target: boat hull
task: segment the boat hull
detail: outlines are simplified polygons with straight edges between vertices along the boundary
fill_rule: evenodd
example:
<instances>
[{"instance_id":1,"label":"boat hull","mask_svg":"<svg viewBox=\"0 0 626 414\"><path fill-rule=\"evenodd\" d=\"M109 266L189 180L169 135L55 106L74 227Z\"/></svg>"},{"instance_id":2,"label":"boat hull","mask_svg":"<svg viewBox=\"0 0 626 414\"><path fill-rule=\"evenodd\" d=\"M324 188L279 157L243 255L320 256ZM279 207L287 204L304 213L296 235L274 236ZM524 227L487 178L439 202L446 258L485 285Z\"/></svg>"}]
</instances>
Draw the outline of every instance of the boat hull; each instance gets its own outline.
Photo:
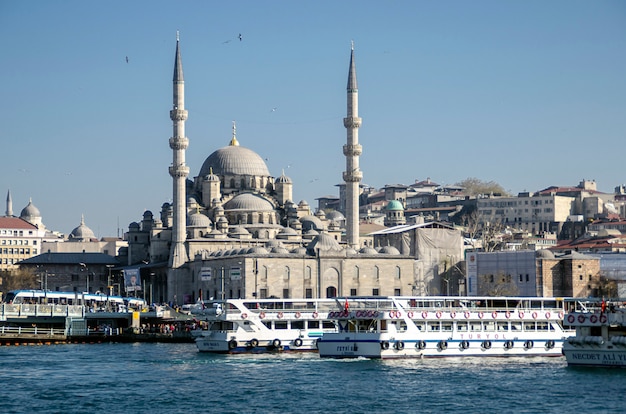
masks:
<instances>
[{"instance_id":1,"label":"boat hull","mask_svg":"<svg viewBox=\"0 0 626 414\"><path fill-rule=\"evenodd\" d=\"M563 353L569 366L605 367L613 367L626 368L626 349L622 346L617 346L607 343L599 347L582 347L566 343L563 347Z\"/></svg>"},{"instance_id":2,"label":"boat hull","mask_svg":"<svg viewBox=\"0 0 626 414\"><path fill-rule=\"evenodd\" d=\"M399 340L391 340L374 338L369 340L357 339L334 339L332 335L325 335L318 345L320 357L341 359L350 358L390 359L399 358L430 358L453 357L528 357L542 356L562 357L562 341L536 339L518 340L459 340L421 340L417 339Z\"/></svg>"}]
</instances>

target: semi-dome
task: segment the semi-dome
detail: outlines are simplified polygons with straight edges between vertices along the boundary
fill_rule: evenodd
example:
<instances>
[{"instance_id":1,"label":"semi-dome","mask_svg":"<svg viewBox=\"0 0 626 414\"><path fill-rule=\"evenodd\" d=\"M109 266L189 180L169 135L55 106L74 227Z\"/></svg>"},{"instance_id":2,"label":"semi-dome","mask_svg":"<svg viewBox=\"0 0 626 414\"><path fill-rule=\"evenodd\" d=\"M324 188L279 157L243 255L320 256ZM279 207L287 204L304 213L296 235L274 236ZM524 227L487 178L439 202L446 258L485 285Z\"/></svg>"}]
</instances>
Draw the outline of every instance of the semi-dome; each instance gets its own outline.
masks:
<instances>
[{"instance_id":1,"label":"semi-dome","mask_svg":"<svg viewBox=\"0 0 626 414\"><path fill-rule=\"evenodd\" d=\"M244 193L236 196L224 205L225 210L230 210L228 211L236 210L259 211L274 211L274 206L270 201L263 197L257 194L248 193Z\"/></svg>"},{"instance_id":2,"label":"semi-dome","mask_svg":"<svg viewBox=\"0 0 626 414\"><path fill-rule=\"evenodd\" d=\"M221 148L215 151L204 161L199 174L201 177L214 174L220 176L231 175L270 176L269 171L262 157L250 149L237 145L231 145Z\"/></svg>"},{"instance_id":3,"label":"semi-dome","mask_svg":"<svg viewBox=\"0 0 626 414\"><path fill-rule=\"evenodd\" d=\"M317 230L319 231L324 229L323 225L321 220L313 215L308 215L301 218L300 219L301 224L302 222L302 227L304 231L311 230Z\"/></svg>"},{"instance_id":4,"label":"semi-dome","mask_svg":"<svg viewBox=\"0 0 626 414\"><path fill-rule=\"evenodd\" d=\"M91 229L85 225L84 218L85 217L81 217L81 222L79 226L72 230L69 236L69 239L78 240L90 240L95 238L95 235Z\"/></svg>"},{"instance_id":5,"label":"semi-dome","mask_svg":"<svg viewBox=\"0 0 626 414\"><path fill-rule=\"evenodd\" d=\"M545 249L541 249L536 252L536 257L542 259L555 259L555 257L552 251Z\"/></svg>"}]
</instances>

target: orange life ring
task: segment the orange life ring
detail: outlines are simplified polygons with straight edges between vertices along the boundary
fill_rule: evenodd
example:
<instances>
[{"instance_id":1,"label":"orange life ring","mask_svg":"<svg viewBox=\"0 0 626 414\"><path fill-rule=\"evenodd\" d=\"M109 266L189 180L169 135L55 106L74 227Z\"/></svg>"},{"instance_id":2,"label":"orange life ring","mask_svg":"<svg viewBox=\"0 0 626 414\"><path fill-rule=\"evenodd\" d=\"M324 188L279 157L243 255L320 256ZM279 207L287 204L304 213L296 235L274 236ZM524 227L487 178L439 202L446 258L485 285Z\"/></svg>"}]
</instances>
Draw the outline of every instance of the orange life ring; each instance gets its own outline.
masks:
<instances>
[{"instance_id":1,"label":"orange life ring","mask_svg":"<svg viewBox=\"0 0 626 414\"><path fill-rule=\"evenodd\" d=\"M453 320L456 316L456 312L455 311L451 311L450 314L450 316Z\"/></svg>"},{"instance_id":2,"label":"orange life ring","mask_svg":"<svg viewBox=\"0 0 626 414\"><path fill-rule=\"evenodd\" d=\"M537 319L538 314L536 313L538 312L533 312L532 315L533 319Z\"/></svg>"},{"instance_id":3,"label":"orange life ring","mask_svg":"<svg viewBox=\"0 0 626 414\"><path fill-rule=\"evenodd\" d=\"M428 313L427 311L423 311L421 315L423 319L426 319L428 317Z\"/></svg>"},{"instance_id":4,"label":"orange life ring","mask_svg":"<svg viewBox=\"0 0 626 414\"><path fill-rule=\"evenodd\" d=\"M478 313L478 317L481 319L483 319L484 315L485 314L481 311L479 312Z\"/></svg>"},{"instance_id":5,"label":"orange life ring","mask_svg":"<svg viewBox=\"0 0 626 414\"><path fill-rule=\"evenodd\" d=\"M492 314L492 318L495 319L496 319L498 315L496 311L493 311Z\"/></svg>"},{"instance_id":6,"label":"orange life ring","mask_svg":"<svg viewBox=\"0 0 626 414\"><path fill-rule=\"evenodd\" d=\"M471 316L469 311L465 311L467 312L464 312L464 317L467 319L471 318L469 317Z\"/></svg>"},{"instance_id":7,"label":"orange life ring","mask_svg":"<svg viewBox=\"0 0 626 414\"><path fill-rule=\"evenodd\" d=\"M278 319L283 318L283 312L278 312L277 317L280 318Z\"/></svg>"},{"instance_id":8,"label":"orange life ring","mask_svg":"<svg viewBox=\"0 0 626 414\"><path fill-rule=\"evenodd\" d=\"M395 317L396 311L389 311L389 315L390 319L394 319Z\"/></svg>"},{"instance_id":9,"label":"orange life ring","mask_svg":"<svg viewBox=\"0 0 626 414\"><path fill-rule=\"evenodd\" d=\"M259 318L262 319L264 319L266 315L264 314L266 313L262 312L259 314Z\"/></svg>"},{"instance_id":10,"label":"orange life ring","mask_svg":"<svg viewBox=\"0 0 626 414\"><path fill-rule=\"evenodd\" d=\"M558 313L559 319L563 319L564 315L563 311L561 311Z\"/></svg>"},{"instance_id":11,"label":"orange life ring","mask_svg":"<svg viewBox=\"0 0 626 414\"><path fill-rule=\"evenodd\" d=\"M408 311L407 313L407 317L411 319L413 318L414 314L412 311Z\"/></svg>"},{"instance_id":12,"label":"orange life ring","mask_svg":"<svg viewBox=\"0 0 626 414\"><path fill-rule=\"evenodd\" d=\"M248 315L246 313L242 313L241 315L242 319L246 319Z\"/></svg>"},{"instance_id":13,"label":"orange life ring","mask_svg":"<svg viewBox=\"0 0 626 414\"><path fill-rule=\"evenodd\" d=\"M518 312L518 317L521 319L525 318L524 317L524 312L520 312L522 311Z\"/></svg>"},{"instance_id":14,"label":"orange life ring","mask_svg":"<svg viewBox=\"0 0 626 414\"><path fill-rule=\"evenodd\" d=\"M595 324L598 320L598 318L595 314L591 314L589 320L590 322Z\"/></svg>"},{"instance_id":15,"label":"orange life ring","mask_svg":"<svg viewBox=\"0 0 626 414\"><path fill-rule=\"evenodd\" d=\"M315 320L318 316L318 312L313 312L312 316Z\"/></svg>"},{"instance_id":16,"label":"orange life ring","mask_svg":"<svg viewBox=\"0 0 626 414\"><path fill-rule=\"evenodd\" d=\"M436 313L437 320L438 318L439 320L442 316L442 312L438 310Z\"/></svg>"},{"instance_id":17,"label":"orange life ring","mask_svg":"<svg viewBox=\"0 0 626 414\"><path fill-rule=\"evenodd\" d=\"M579 324L580 323L584 323L585 319L586 319L585 315L581 314L578 317Z\"/></svg>"},{"instance_id":18,"label":"orange life ring","mask_svg":"<svg viewBox=\"0 0 626 414\"><path fill-rule=\"evenodd\" d=\"M576 319L576 318L573 314L569 314L567 318L567 319L570 324L573 323Z\"/></svg>"},{"instance_id":19,"label":"orange life ring","mask_svg":"<svg viewBox=\"0 0 626 414\"><path fill-rule=\"evenodd\" d=\"M546 312L545 315L546 319L550 319L551 314L550 312Z\"/></svg>"},{"instance_id":20,"label":"orange life ring","mask_svg":"<svg viewBox=\"0 0 626 414\"><path fill-rule=\"evenodd\" d=\"M296 318L300 318L301 317L301 313L300 312L296 312L295 315Z\"/></svg>"},{"instance_id":21,"label":"orange life ring","mask_svg":"<svg viewBox=\"0 0 626 414\"><path fill-rule=\"evenodd\" d=\"M607 317L605 314L601 314L599 318L600 323L604 324L605 323L606 323L608 318Z\"/></svg>"},{"instance_id":22,"label":"orange life ring","mask_svg":"<svg viewBox=\"0 0 626 414\"><path fill-rule=\"evenodd\" d=\"M511 315L511 312L510 311L506 311L505 315L507 319L509 319Z\"/></svg>"}]
</instances>

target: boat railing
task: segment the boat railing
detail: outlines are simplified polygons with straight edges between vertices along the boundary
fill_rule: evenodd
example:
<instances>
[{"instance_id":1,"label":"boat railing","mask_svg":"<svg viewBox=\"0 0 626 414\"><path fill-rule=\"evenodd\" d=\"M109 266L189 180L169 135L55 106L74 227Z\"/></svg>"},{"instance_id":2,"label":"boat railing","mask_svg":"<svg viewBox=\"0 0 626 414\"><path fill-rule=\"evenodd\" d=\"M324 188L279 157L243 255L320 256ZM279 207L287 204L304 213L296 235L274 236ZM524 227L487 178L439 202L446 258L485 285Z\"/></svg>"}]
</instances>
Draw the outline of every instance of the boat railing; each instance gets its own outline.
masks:
<instances>
[{"instance_id":1,"label":"boat railing","mask_svg":"<svg viewBox=\"0 0 626 414\"><path fill-rule=\"evenodd\" d=\"M66 334L65 328L47 328L39 327L9 326L0 326L0 335L21 335L44 336L61 336Z\"/></svg>"}]
</instances>

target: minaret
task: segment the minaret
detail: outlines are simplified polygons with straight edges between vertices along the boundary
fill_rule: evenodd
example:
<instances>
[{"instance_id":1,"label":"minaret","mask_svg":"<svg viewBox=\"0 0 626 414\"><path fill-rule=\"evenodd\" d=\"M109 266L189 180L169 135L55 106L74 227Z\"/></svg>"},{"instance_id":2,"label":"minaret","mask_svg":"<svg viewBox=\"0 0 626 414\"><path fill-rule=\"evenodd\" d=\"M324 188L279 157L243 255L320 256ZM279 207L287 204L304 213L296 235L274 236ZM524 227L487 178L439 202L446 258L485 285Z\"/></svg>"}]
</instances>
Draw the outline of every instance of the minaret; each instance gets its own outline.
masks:
<instances>
[{"instance_id":1,"label":"minaret","mask_svg":"<svg viewBox=\"0 0 626 414\"><path fill-rule=\"evenodd\" d=\"M346 170L343 174L343 179L346 184L346 241L349 246L355 249L359 249L359 184L362 179L362 173L359 167L359 157L362 152L362 148L358 141L358 129L361 125L362 120L358 115L358 91L354 55L354 42L352 42L347 88L347 115L344 119L344 125L347 131L347 144L343 146L343 152L346 158Z\"/></svg>"},{"instance_id":2,"label":"minaret","mask_svg":"<svg viewBox=\"0 0 626 414\"><path fill-rule=\"evenodd\" d=\"M6 215L7 217L11 217L13 216L12 205L12 199L10 194L10 190L9 189L7 193L6 204Z\"/></svg>"},{"instance_id":3,"label":"minaret","mask_svg":"<svg viewBox=\"0 0 626 414\"><path fill-rule=\"evenodd\" d=\"M182 64L179 45L179 36L177 32L175 61L173 79L173 108L170 112L170 117L173 123L173 135L169 140L170 147L173 151L173 163L169 168L169 172L173 179L173 222L171 251L169 261L169 268L180 268L187 260L187 255L184 243L186 234L186 193L185 189L186 179L189 173L189 168L185 163L185 151L188 146L188 139L185 135L185 122L189 114L184 106L184 84Z\"/></svg>"}]
</instances>

